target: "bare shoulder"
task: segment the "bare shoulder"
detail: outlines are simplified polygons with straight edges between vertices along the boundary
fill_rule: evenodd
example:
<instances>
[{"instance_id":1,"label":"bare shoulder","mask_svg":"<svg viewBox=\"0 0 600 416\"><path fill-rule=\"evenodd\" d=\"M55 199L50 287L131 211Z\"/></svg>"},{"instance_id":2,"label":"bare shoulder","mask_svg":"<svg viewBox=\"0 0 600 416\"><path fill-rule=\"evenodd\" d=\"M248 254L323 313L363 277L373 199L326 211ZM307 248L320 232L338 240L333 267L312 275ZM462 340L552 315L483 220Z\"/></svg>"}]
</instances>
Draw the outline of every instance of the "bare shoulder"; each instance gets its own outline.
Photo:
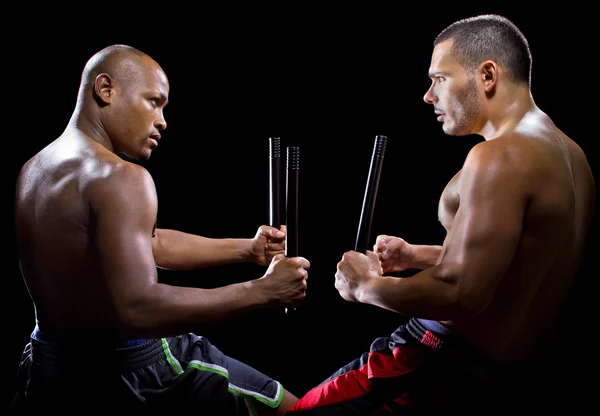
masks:
<instances>
[{"instance_id":1,"label":"bare shoulder","mask_svg":"<svg viewBox=\"0 0 600 416\"><path fill-rule=\"evenodd\" d=\"M515 135L504 135L504 136L476 144L469 152L462 167L458 184L459 193L476 189L483 191L491 197L499 197L501 193L511 193L513 198L524 198L532 194L536 186L547 181L547 172L550 168L550 163L541 160L546 158L531 140Z\"/></svg>"},{"instance_id":2,"label":"bare shoulder","mask_svg":"<svg viewBox=\"0 0 600 416\"><path fill-rule=\"evenodd\" d=\"M521 171L527 168L529 164L534 158L534 150L528 140L524 140L517 135L504 135L504 136L491 140L478 143L469 151L464 163L463 170L493 171L497 173L501 173L507 169L514 172L514 170Z\"/></svg>"},{"instance_id":3,"label":"bare shoulder","mask_svg":"<svg viewBox=\"0 0 600 416\"><path fill-rule=\"evenodd\" d=\"M119 158L116 155L116 159L103 160L99 165L94 167L95 174L90 178L86 188L88 199L93 206L104 206L109 208L114 204L129 204L127 205L145 204L156 205L156 191L154 182L149 172L143 167Z\"/></svg>"},{"instance_id":4,"label":"bare shoulder","mask_svg":"<svg viewBox=\"0 0 600 416\"><path fill-rule=\"evenodd\" d=\"M589 169L589 161L585 151L576 141L561 132L563 139L567 145L570 153L575 160L579 163L585 167L583 168Z\"/></svg>"},{"instance_id":5,"label":"bare shoulder","mask_svg":"<svg viewBox=\"0 0 600 416\"><path fill-rule=\"evenodd\" d=\"M17 191L22 190L22 186L32 182L32 176L34 173L35 168L34 168L36 160L38 156L35 155L24 163L21 167L18 173L17 178Z\"/></svg>"}]
</instances>

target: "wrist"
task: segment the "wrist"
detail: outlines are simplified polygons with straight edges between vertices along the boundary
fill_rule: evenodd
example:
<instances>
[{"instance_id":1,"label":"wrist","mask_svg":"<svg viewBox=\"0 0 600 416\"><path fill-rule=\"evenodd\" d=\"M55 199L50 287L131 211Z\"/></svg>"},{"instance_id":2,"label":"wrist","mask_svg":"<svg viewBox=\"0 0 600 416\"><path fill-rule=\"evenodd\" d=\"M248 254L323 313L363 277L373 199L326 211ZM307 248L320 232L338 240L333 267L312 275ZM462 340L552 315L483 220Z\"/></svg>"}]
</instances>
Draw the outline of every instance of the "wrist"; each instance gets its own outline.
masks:
<instances>
[{"instance_id":1,"label":"wrist","mask_svg":"<svg viewBox=\"0 0 600 416\"><path fill-rule=\"evenodd\" d=\"M415 268L420 269L422 260L421 256L422 254L421 250L422 246L407 243L408 245L409 256L407 257L411 260L408 263L407 268L411 269Z\"/></svg>"},{"instance_id":2,"label":"wrist","mask_svg":"<svg viewBox=\"0 0 600 416\"><path fill-rule=\"evenodd\" d=\"M368 304L369 302L370 296L372 292L372 285L373 279L369 278L370 279L363 280L360 284L354 291L354 297L358 303L363 303Z\"/></svg>"},{"instance_id":3,"label":"wrist","mask_svg":"<svg viewBox=\"0 0 600 416\"><path fill-rule=\"evenodd\" d=\"M262 283L261 279L251 280L252 281L243 282L247 289L247 294L250 299L252 299L252 302L255 307L265 307L269 302L267 291L263 290Z\"/></svg>"},{"instance_id":4,"label":"wrist","mask_svg":"<svg viewBox=\"0 0 600 416\"><path fill-rule=\"evenodd\" d=\"M434 266L437 262L437 260L441 252L441 246L421 245L410 245L411 255L412 260L409 268L424 269Z\"/></svg>"},{"instance_id":5,"label":"wrist","mask_svg":"<svg viewBox=\"0 0 600 416\"><path fill-rule=\"evenodd\" d=\"M243 239L242 241L241 239L242 251L242 258L243 262L256 262L257 256L253 251L253 240L251 239Z\"/></svg>"}]
</instances>

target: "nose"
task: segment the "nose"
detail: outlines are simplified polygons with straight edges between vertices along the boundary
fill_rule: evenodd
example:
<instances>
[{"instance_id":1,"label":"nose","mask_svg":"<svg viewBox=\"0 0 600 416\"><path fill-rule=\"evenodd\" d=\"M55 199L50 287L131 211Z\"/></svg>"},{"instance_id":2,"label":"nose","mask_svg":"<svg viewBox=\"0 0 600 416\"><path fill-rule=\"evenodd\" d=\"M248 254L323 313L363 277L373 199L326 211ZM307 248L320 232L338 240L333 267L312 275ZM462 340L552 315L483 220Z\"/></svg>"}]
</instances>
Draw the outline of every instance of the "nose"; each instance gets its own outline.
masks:
<instances>
[{"instance_id":1,"label":"nose","mask_svg":"<svg viewBox=\"0 0 600 416\"><path fill-rule=\"evenodd\" d=\"M423 97L424 101L429 104L433 104L437 101L437 97L433 92L434 83L432 81L432 83L429 88L426 92Z\"/></svg>"},{"instance_id":2,"label":"nose","mask_svg":"<svg viewBox=\"0 0 600 416\"><path fill-rule=\"evenodd\" d=\"M167 125L164 115L164 114L161 113L160 118L155 121L155 127L160 131L162 131L166 129Z\"/></svg>"}]
</instances>

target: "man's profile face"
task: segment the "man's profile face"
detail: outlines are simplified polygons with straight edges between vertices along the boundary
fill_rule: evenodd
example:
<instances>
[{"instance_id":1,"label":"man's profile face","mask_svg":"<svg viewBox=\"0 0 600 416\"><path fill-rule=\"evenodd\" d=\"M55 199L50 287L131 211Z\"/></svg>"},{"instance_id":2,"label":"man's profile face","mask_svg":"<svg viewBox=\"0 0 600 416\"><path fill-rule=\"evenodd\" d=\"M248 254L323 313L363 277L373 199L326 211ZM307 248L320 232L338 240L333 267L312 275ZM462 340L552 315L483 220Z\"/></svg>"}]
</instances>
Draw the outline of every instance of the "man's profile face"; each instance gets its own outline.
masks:
<instances>
[{"instance_id":1,"label":"man's profile face","mask_svg":"<svg viewBox=\"0 0 600 416\"><path fill-rule=\"evenodd\" d=\"M432 82L424 97L425 102L433 105L439 121L443 123L443 130L447 135L460 136L474 133L474 126L482 104L474 74L467 72L463 66L453 57L451 50L454 40L446 40L435 46L433 52L429 72L429 76Z\"/></svg>"},{"instance_id":2,"label":"man's profile face","mask_svg":"<svg viewBox=\"0 0 600 416\"><path fill-rule=\"evenodd\" d=\"M168 101L169 85L165 73L156 65L143 65L135 81L125 84L117 90L117 96L115 101L116 109L116 116L119 121L117 126L121 147L121 152L134 159L145 160L149 158L153 149L157 148L162 132L167 127L163 112Z\"/></svg>"}]
</instances>

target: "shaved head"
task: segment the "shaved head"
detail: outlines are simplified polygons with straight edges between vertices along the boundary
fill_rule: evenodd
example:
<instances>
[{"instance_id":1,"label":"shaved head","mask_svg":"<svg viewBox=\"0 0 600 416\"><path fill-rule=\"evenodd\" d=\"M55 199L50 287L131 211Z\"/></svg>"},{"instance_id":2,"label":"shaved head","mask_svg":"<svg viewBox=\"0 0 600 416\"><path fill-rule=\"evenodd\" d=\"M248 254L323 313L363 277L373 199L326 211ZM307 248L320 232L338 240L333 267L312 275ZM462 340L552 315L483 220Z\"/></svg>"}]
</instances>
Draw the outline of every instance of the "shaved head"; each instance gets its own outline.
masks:
<instances>
[{"instance_id":1,"label":"shaved head","mask_svg":"<svg viewBox=\"0 0 600 416\"><path fill-rule=\"evenodd\" d=\"M99 137L112 152L125 154L131 158L141 160L149 157L166 125L163 110L168 103L169 83L167 76L159 64L147 54L131 46L120 44L114 44L98 51L87 61L82 71L76 106L70 122L80 130L86 129L87 135Z\"/></svg>"},{"instance_id":2,"label":"shaved head","mask_svg":"<svg viewBox=\"0 0 600 416\"><path fill-rule=\"evenodd\" d=\"M87 61L82 73L79 95L82 100L84 92L93 87L95 81L98 75L105 73L122 85L127 86L140 81L146 76L147 69L153 67L160 68L157 62L152 59L149 55L133 47L127 45L117 44L106 47L95 54Z\"/></svg>"}]
</instances>

